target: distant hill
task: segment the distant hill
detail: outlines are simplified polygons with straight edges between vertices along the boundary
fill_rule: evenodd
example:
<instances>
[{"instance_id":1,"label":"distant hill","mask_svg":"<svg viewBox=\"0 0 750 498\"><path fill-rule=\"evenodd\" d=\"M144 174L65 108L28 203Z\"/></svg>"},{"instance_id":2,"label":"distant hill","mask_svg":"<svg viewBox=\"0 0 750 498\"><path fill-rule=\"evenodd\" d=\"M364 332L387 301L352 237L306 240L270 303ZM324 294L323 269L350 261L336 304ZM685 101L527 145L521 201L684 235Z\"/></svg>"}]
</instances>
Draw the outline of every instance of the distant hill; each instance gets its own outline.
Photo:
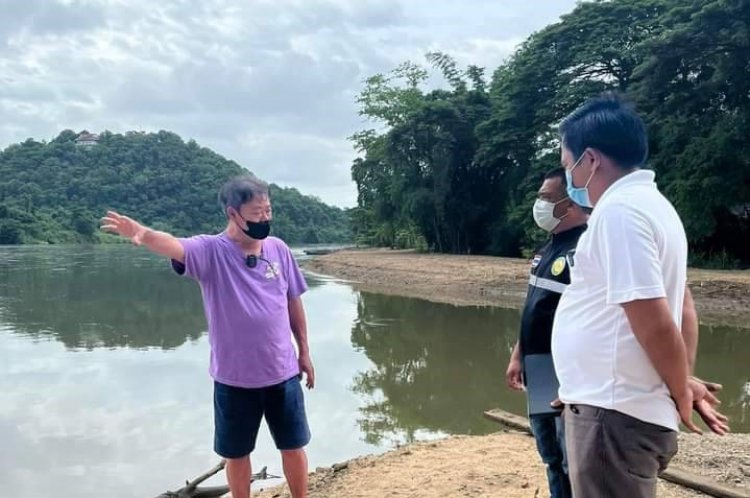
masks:
<instances>
[{"instance_id":1,"label":"distant hill","mask_svg":"<svg viewBox=\"0 0 750 498\"><path fill-rule=\"evenodd\" d=\"M123 135L105 132L100 135L65 130L50 142L39 142L32 139L8 147L0 153L0 244L49 243L84 243L115 242L118 238L98 231L98 220L107 209L115 209L153 227L179 235L219 232L227 223L217 201L218 188L230 177L247 172L240 165L192 141L185 142L176 134L164 131L153 133L130 132ZM272 233L291 244L348 242L351 238L348 213L340 208L329 206L314 197L304 195L292 188L284 188L271 184L271 195L274 206L274 221Z\"/></svg>"}]
</instances>

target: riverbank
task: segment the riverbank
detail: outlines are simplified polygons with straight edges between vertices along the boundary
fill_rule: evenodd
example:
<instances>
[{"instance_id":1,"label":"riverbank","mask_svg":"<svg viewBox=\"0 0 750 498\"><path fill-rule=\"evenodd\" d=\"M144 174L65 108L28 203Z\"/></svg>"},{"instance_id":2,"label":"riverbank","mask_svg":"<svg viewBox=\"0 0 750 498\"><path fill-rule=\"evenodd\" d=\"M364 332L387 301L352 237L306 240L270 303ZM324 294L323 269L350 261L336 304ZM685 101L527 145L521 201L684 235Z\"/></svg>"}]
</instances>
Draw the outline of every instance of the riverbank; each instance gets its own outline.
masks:
<instances>
[{"instance_id":1,"label":"riverbank","mask_svg":"<svg viewBox=\"0 0 750 498\"><path fill-rule=\"evenodd\" d=\"M529 264L526 260L481 256L468 256L433 254L421 254L410 251L397 251L385 249L341 251L304 261L304 267L310 271L333 276L350 281L355 288L363 291L412 297L462 306L473 305L480 306L521 307L527 289ZM701 321L710 324L750 327L750 271L729 271L690 269L688 273L689 284L694 296Z\"/></svg>"},{"instance_id":2,"label":"riverbank","mask_svg":"<svg viewBox=\"0 0 750 498\"><path fill-rule=\"evenodd\" d=\"M387 496L416 498L438 496L465 497L531 497L545 496L546 477L531 437L513 432L502 432L487 436L454 436L435 442L424 442L406 446L378 456L365 456L328 468L317 469L310 477L310 498L376 497ZM358 290L419 298L462 306L488 306L517 307L522 304L528 281L528 262L522 260L476 256L452 256L374 249L336 252L305 261L303 265L308 271L329 275L348 281ZM725 437L680 434L680 452L673 461L674 466L750 493L750 434L733 434ZM747 326L750 321L750 272L733 272L690 270L689 279L702 321ZM707 496L660 480L658 497L673 498ZM289 498L288 490L282 486L261 492L260 498Z\"/></svg>"},{"instance_id":3,"label":"riverbank","mask_svg":"<svg viewBox=\"0 0 750 498\"><path fill-rule=\"evenodd\" d=\"M455 498L489 498L493 497L520 498L533 498L546 496L546 475L536 451L533 438L525 434L510 431L484 436L456 436L437 441L414 443L381 455L361 457L325 468L320 468L310 475L309 498L379 498L383 497L428 498L439 496ZM731 447L717 442L720 438L716 436L681 435L680 445L684 448L673 462L675 466L739 486L735 481L741 477L722 479L720 473L726 473L726 463L731 457L735 463L744 459L747 466L747 452L743 450L750 442L748 435L733 439ZM659 479L657 496L661 498L693 498L707 495ZM283 485L261 491L256 498L291 498L287 487ZM712 465L696 464L688 455L711 455ZM741 472L736 464L729 467L735 472Z\"/></svg>"}]
</instances>

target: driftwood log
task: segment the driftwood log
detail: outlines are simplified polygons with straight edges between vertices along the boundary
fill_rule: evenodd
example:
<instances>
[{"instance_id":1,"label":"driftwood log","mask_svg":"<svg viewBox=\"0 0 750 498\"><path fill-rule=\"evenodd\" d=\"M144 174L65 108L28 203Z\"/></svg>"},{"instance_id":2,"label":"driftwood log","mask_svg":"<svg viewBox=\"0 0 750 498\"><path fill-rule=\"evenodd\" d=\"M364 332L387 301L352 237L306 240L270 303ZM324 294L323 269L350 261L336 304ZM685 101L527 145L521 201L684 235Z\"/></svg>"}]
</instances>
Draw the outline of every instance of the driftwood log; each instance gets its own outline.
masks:
<instances>
[{"instance_id":1,"label":"driftwood log","mask_svg":"<svg viewBox=\"0 0 750 498\"><path fill-rule=\"evenodd\" d=\"M229 491L229 487L225 485L219 486L207 486L201 487L198 485L220 472L225 468L226 460L222 460L215 467L192 481L188 481L185 486L175 491L166 491L155 498L217 498L226 495ZM272 475L267 473L267 468L263 467L260 472L253 474L251 478L251 482L268 479L279 478L279 476Z\"/></svg>"},{"instance_id":2,"label":"driftwood log","mask_svg":"<svg viewBox=\"0 0 750 498\"><path fill-rule=\"evenodd\" d=\"M675 466L671 466L658 476L667 481L695 490L699 491L718 498L748 498L746 491L740 488L722 484L712 479L706 478ZM508 412L500 409L494 409L484 412L485 418L499 423L507 427L527 433L531 436L531 430L528 419Z\"/></svg>"}]
</instances>

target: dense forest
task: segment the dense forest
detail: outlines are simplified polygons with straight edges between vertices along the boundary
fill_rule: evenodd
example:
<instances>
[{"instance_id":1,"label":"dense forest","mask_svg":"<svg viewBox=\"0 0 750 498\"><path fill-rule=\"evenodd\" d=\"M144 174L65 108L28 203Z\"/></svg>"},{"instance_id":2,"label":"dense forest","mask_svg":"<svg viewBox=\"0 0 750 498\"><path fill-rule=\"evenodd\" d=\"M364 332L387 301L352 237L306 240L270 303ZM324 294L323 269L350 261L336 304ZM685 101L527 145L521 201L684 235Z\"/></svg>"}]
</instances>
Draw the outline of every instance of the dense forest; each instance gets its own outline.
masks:
<instances>
[{"instance_id":1,"label":"dense forest","mask_svg":"<svg viewBox=\"0 0 750 498\"><path fill-rule=\"evenodd\" d=\"M750 264L750 4L747 0L597 0L581 3L558 22L532 35L488 79L480 66L459 67L451 57L442 53L427 53L427 67L407 61L389 73L370 76L358 99L362 115L375 121L376 129L362 130L351 137L359 154L351 168L358 190L358 207L352 212L357 242L459 253L480 253L513 256L526 254L545 236L532 221L531 205L543 173L559 164L558 122L586 99L607 90L616 90L632 101L646 120L650 136L650 158L647 167L655 170L660 188L675 205L684 221L691 248L691 264L732 268ZM443 75L443 88L427 90L429 68Z\"/></svg>"},{"instance_id":2,"label":"dense forest","mask_svg":"<svg viewBox=\"0 0 750 498\"><path fill-rule=\"evenodd\" d=\"M227 222L217 201L218 188L230 177L247 172L237 164L192 141L185 142L177 135L164 131L153 133L101 134L95 144L87 145L76 144L77 133L66 129L49 143L30 140L9 146L0 153L0 244L100 242L113 242L121 239L98 231L98 221L108 208L121 211L153 227L180 235L219 232ZM348 242L351 238L348 213L341 209L329 206L292 188L284 188L271 184L271 194L275 214L272 233L291 244Z\"/></svg>"}]
</instances>

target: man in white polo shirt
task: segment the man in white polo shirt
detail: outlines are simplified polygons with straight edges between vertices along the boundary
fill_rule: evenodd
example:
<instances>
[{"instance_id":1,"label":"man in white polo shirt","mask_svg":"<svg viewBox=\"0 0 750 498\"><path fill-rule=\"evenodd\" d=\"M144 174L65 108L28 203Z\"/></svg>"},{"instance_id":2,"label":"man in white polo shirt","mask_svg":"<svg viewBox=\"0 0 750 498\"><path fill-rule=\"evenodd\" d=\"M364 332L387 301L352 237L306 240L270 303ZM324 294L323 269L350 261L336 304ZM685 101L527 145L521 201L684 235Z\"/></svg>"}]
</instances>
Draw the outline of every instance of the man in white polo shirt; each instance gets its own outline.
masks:
<instances>
[{"instance_id":1,"label":"man in white polo shirt","mask_svg":"<svg viewBox=\"0 0 750 498\"><path fill-rule=\"evenodd\" d=\"M690 418L694 402L705 403L704 393L694 394L689 377L697 343L697 323L686 283L687 243L683 225L674 208L656 187L654 172L639 169L647 159L647 136L644 123L634 110L609 93L600 98L592 99L568 116L561 125L562 163L566 169L568 197L583 207L593 208L588 227L569 261L572 281L560 300L553 325L552 348L561 401L566 404L565 416L566 440L571 484L575 498L655 497L657 474L664 469L677 450L677 432L680 419L691 430L699 431ZM683 311L689 314L683 333Z\"/></svg>"}]
</instances>

